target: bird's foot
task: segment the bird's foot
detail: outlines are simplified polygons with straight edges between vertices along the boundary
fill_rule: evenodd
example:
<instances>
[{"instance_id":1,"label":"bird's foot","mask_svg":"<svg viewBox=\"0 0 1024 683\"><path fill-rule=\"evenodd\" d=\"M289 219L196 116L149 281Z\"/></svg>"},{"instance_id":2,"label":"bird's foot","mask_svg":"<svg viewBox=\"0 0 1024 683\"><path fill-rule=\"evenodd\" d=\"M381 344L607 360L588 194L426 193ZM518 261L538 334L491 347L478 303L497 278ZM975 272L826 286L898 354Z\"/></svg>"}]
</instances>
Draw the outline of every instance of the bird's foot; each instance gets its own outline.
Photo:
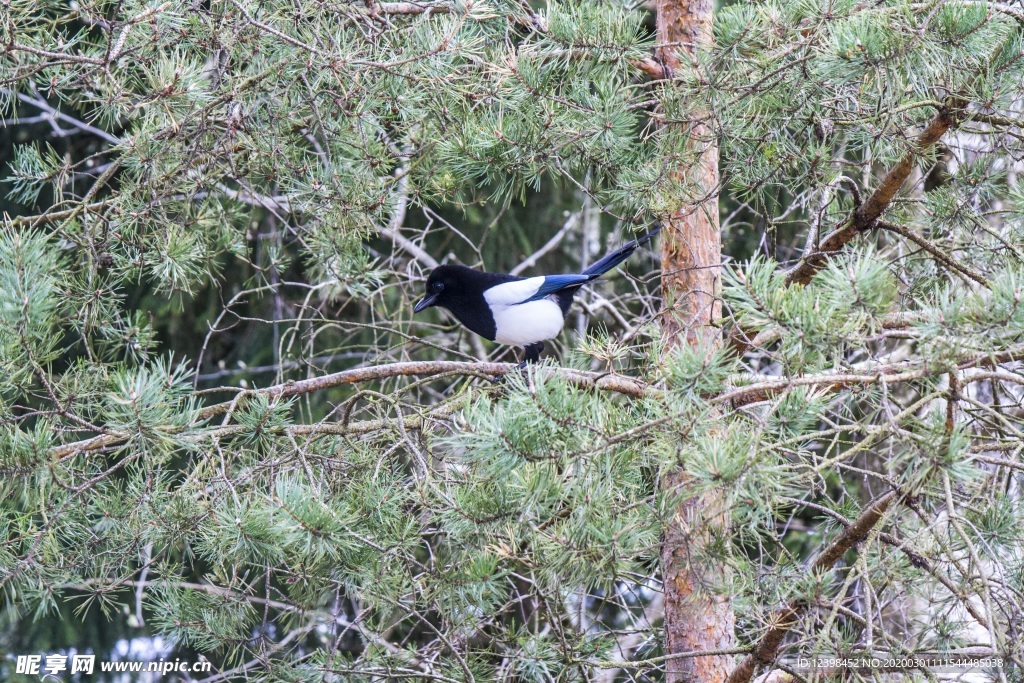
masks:
<instances>
[{"instance_id":1,"label":"bird's foot","mask_svg":"<svg viewBox=\"0 0 1024 683\"><path fill-rule=\"evenodd\" d=\"M510 370L506 372L491 378L492 383L498 384L507 381L510 375L517 371L523 372L524 377L527 373L527 367L530 361L524 360Z\"/></svg>"}]
</instances>

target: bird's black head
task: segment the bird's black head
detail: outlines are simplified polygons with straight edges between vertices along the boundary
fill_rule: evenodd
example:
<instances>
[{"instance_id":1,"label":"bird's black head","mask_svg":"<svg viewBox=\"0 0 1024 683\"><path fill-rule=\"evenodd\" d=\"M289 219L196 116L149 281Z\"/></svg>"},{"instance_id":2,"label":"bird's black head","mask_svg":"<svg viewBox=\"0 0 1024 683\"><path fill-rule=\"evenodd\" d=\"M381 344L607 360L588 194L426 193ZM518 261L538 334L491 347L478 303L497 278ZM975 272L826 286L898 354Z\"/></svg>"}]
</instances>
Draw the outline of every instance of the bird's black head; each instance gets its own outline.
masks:
<instances>
[{"instance_id":1,"label":"bird's black head","mask_svg":"<svg viewBox=\"0 0 1024 683\"><path fill-rule=\"evenodd\" d=\"M414 312L418 313L432 306L438 306L449 308L449 304L457 298L463 289L465 274L461 271L477 272L463 266L451 265L440 265L431 272L426 283L426 295L414 306Z\"/></svg>"}]
</instances>

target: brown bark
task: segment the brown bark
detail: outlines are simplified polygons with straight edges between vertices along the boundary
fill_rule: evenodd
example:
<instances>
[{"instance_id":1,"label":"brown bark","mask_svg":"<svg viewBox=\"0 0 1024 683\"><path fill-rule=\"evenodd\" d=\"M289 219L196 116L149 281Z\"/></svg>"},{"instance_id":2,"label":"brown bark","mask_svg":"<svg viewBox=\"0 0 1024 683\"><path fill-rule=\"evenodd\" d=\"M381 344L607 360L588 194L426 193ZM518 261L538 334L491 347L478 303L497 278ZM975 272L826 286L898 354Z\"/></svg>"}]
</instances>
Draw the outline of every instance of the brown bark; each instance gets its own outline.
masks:
<instances>
[{"instance_id":1,"label":"brown bark","mask_svg":"<svg viewBox=\"0 0 1024 683\"><path fill-rule=\"evenodd\" d=\"M662 330L669 349L678 344L699 344L709 351L720 343L721 302L719 297L721 249L717 195L719 182L717 142L704 111L694 111L686 135L697 162L687 169L678 169L679 179L691 188L693 199L664 220L661 242L662 290L663 297ZM701 550L710 543L714 529L726 523L723 502L713 495L690 498L680 505L664 531L661 554L665 596L665 634L667 655L697 651L727 650L735 645L734 616L728 597L715 594L714 585L722 576L722 568L708 562ZM696 49L712 44L713 0L657 0L658 57L668 78L684 69L697 69ZM667 682L722 683L727 675L733 657L719 655L671 659L666 662ZM687 474L680 469L668 473L661 484L668 490L679 491L687 486Z\"/></svg>"},{"instance_id":2,"label":"brown bark","mask_svg":"<svg viewBox=\"0 0 1024 683\"><path fill-rule=\"evenodd\" d=\"M719 178L717 141L703 112L692 112L693 124L687 132L697 159L693 168L677 171L692 189L692 202L680 208L665 221L661 239L662 290L664 301L662 331L671 344L680 343L683 337L689 343L717 344L720 337L718 325L721 317L719 262L721 258L721 247L718 210L718 190ZM667 75L697 68L694 53L697 46L709 46L712 40L713 0L660 0L657 5L658 55Z\"/></svg>"}]
</instances>

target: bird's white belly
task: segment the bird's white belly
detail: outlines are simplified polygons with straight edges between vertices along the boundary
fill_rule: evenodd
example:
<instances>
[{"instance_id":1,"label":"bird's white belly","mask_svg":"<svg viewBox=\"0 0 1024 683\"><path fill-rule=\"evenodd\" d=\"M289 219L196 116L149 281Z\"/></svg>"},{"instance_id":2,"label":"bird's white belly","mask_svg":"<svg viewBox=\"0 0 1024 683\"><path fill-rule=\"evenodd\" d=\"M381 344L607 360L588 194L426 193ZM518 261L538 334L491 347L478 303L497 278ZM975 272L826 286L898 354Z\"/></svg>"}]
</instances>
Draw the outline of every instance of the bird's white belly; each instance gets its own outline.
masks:
<instances>
[{"instance_id":1,"label":"bird's white belly","mask_svg":"<svg viewBox=\"0 0 1024 683\"><path fill-rule=\"evenodd\" d=\"M495 341L501 344L512 345L521 347L537 342L552 339L557 336L564 324L564 318L560 307L553 301L547 298L515 305L507 306L492 306L492 312L496 328Z\"/></svg>"}]
</instances>

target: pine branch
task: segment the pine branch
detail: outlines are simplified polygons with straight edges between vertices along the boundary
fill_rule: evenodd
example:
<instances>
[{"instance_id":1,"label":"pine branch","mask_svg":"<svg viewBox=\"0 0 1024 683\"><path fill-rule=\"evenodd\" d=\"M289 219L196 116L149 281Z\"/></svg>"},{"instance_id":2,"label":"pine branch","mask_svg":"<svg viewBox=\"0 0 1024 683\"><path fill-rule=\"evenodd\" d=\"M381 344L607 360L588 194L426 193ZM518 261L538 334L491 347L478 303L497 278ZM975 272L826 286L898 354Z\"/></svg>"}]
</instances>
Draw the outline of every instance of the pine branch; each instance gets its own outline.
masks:
<instances>
[{"instance_id":1,"label":"pine branch","mask_svg":"<svg viewBox=\"0 0 1024 683\"><path fill-rule=\"evenodd\" d=\"M929 377L945 374L947 370L922 360L917 363L865 364L852 368L860 372L831 372L795 377L770 378L745 386L730 389L710 399L714 403L740 407L767 400L800 386L814 386L818 391L831 392L857 386L865 386L879 384L896 384L915 381ZM961 370L992 366L1024 359L1024 346L1017 346L997 354L972 352L961 357L956 363L957 369ZM986 380L988 376L972 374L960 380L965 383ZM1024 382L1024 380L1014 375L999 375L1002 381Z\"/></svg>"},{"instance_id":2,"label":"pine branch","mask_svg":"<svg viewBox=\"0 0 1024 683\"><path fill-rule=\"evenodd\" d=\"M533 267L539 260L542 257L561 243L568 231L574 228L580 216L580 212L575 212L570 215L560 229L542 246L531 255L522 261L508 272L512 275L518 275L529 268Z\"/></svg>"},{"instance_id":3,"label":"pine branch","mask_svg":"<svg viewBox=\"0 0 1024 683\"><path fill-rule=\"evenodd\" d=\"M398 377L452 375L492 378L516 369L516 364L448 361L421 361L396 363L352 369L305 380L288 382L263 389L240 393L235 399L198 410L193 425L233 411L246 395L263 395L273 399L289 398L345 385ZM921 363L864 364L859 372L840 373L829 372L806 376L769 378L744 386L729 388L714 396L704 397L713 404L737 408L767 400L798 387L815 387L818 391L832 392L855 386L867 386L883 383L890 386L948 373L947 368ZM553 373L580 388L607 391L637 398L660 398L664 390L630 377L562 368L544 367L536 370ZM285 428L282 432L294 435L367 433L394 426L394 420L371 420L366 422L338 425L326 424L298 425ZM108 433L52 448L49 457L57 459L110 448L128 440L129 434ZM1024 345L995 354L975 352L963 355L956 363L959 370L991 366L1024 359ZM233 435L242 431L241 427L232 425L204 433L204 437ZM421 428L425 420L411 415L405 423L408 428ZM428 415L431 419L441 419L454 413L460 407ZM1012 375L1001 375L1000 380L1024 382ZM974 382L974 375L959 380L963 383ZM976 381L991 379L988 375L980 375ZM750 381L749 376L743 376L740 381Z\"/></svg>"},{"instance_id":4,"label":"pine branch","mask_svg":"<svg viewBox=\"0 0 1024 683\"><path fill-rule=\"evenodd\" d=\"M407 376L431 376L445 374L485 377L499 377L515 369L517 365L510 363L486 363L451 361L423 361L419 362L403 362L348 370L310 379L288 382L252 392L265 395L273 399L285 398L350 384ZM635 380L621 376L556 368L550 368L558 375L583 388L597 388L638 397L644 395L644 386ZM210 406L200 411L198 417L200 421L227 413L237 401L231 401Z\"/></svg>"},{"instance_id":5,"label":"pine branch","mask_svg":"<svg viewBox=\"0 0 1024 683\"><path fill-rule=\"evenodd\" d=\"M436 268L439 264L433 257L412 241L401 234L401 229L404 223L410 201L408 184L409 178L407 168L400 168L396 173L398 179L394 190L397 200L393 214L387 226L379 226L378 231L384 237L390 239L404 251L412 256L422 265L427 268Z\"/></svg>"},{"instance_id":6,"label":"pine branch","mask_svg":"<svg viewBox=\"0 0 1024 683\"><path fill-rule=\"evenodd\" d=\"M951 99L933 118L917 138L914 149L907 151L897 164L889 170L878 187L852 214L842 226L825 237L818 246L817 250L805 255L786 275L786 284L806 285L822 270L832 257L839 252L860 233L878 227L877 222L882 213L889 207L896 194L913 170L918 157L929 149L948 131L958 126L967 103L960 99Z\"/></svg>"},{"instance_id":7,"label":"pine branch","mask_svg":"<svg viewBox=\"0 0 1024 683\"><path fill-rule=\"evenodd\" d=\"M785 335L785 330L777 327L759 332L753 338L747 337L745 331L734 325L731 332L730 345L741 354L752 348L759 348L773 343L780 340ZM883 330L903 330L908 328L914 320L919 319L920 315L913 313L902 312L887 316L881 319L880 325Z\"/></svg>"},{"instance_id":8,"label":"pine branch","mask_svg":"<svg viewBox=\"0 0 1024 683\"><path fill-rule=\"evenodd\" d=\"M307 44L284 33L252 17L240 3L236 0L230 0L235 7L250 24L294 46L320 57L330 57L330 55L315 47Z\"/></svg>"},{"instance_id":9,"label":"pine branch","mask_svg":"<svg viewBox=\"0 0 1024 683\"><path fill-rule=\"evenodd\" d=\"M886 222L884 226L880 223L880 216L888 208L899 189L913 170L917 157L930 148L949 130L959 125L959 117L963 116L966 102L962 100L950 100L936 115L916 140L917 151L911 150L904 155L896 166L887 173L879 187L863 202L853 181L844 178L843 182L850 185L855 202L855 209L843 225L828 235L815 246L810 243L798 263L786 275L786 284L806 285L826 266L829 261L860 233L876 228L896 225ZM760 336L734 325L729 332L729 344L741 354L761 343ZM987 280L973 271L969 274L933 246L925 249L948 266L987 286ZM925 248L910 232L904 236Z\"/></svg>"},{"instance_id":10,"label":"pine branch","mask_svg":"<svg viewBox=\"0 0 1024 683\"><path fill-rule=\"evenodd\" d=\"M63 63L77 63L102 66L104 64L104 60L79 54L71 54L56 52L14 42L12 42L3 49L6 54L14 52L23 52L50 59Z\"/></svg>"},{"instance_id":11,"label":"pine branch","mask_svg":"<svg viewBox=\"0 0 1024 683\"><path fill-rule=\"evenodd\" d=\"M45 213L29 216L20 216L9 220L13 228L30 227L34 227L42 224L62 221L75 216L83 212L88 213L97 212L114 204L114 200L104 200L84 205L77 205L73 208L59 211L48 211Z\"/></svg>"},{"instance_id":12,"label":"pine branch","mask_svg":"<svg viewBox=\"0 0 1024 683\"><path fill-rule=\"evenodd\" d=\"M768 665L774 660L785 636L796 624L797 619L807 606L804 600L796 598L773 613L770 620L771 626L756 644L753 651L730 674L725 683L747 683L758 669ZM896 491L891 491L878 499L867 508L828 546L811 562L808 569L811 574L830 570L848 551L857 547L866 539L888 510L900 498Z\"/></svg>"},{"instance_id":13,"label":"pine branch","mask_svg":"<svg viewBox=\"0 0 1024 683\"><path fill-rule=\"evenodd\" d=\"M500 376L514 370L517 366L511 363L489 363L442 361L424 361L420 362L404 362L353 369L299 381L292 381L249 392L242 392L232 400L206 407L198 411L193 425L233 411L246 395L263 395L273 399L289 398L344 385L409 376L459 375L491 378ZM638 381L624 376L556 368L544 368L540 371L551 371L580 388L590 388L638 397L647 396L648 388ZM128 434L110 433L55 447L50 450L50 458L56 459L104 449L123 443L128 440ZM292 434L325 433L363 433L394 426L393 419L365 423L358 426L344 425L338 428L323 424L290 428ZM237 432L233 425L214 435L227 435Z\"/></svg>"}]
</instances>

